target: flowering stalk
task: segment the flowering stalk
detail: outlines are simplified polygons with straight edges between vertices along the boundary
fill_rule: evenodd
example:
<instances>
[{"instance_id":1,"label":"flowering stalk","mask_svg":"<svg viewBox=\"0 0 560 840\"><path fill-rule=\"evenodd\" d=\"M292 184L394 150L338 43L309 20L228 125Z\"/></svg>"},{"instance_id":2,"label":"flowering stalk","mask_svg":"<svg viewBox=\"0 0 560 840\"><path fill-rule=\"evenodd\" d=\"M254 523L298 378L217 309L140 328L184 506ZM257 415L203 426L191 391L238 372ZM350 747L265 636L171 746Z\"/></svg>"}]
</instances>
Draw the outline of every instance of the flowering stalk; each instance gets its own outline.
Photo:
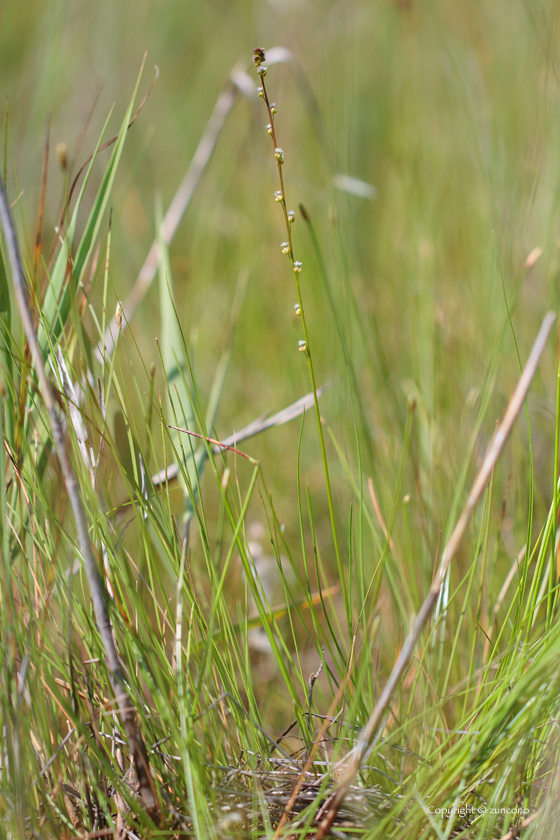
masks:
<instances>
[{"instance_id":1,"label":"flowering stalk","mask_svg":"<svg viewBox=\"0 0 560 840\"><path fill-rule=\"evenodd\" d=\"M265 50L258 46L253 52L253 62L261 79L261 86L257 89L258 94L264 101L268 112L269 120L266 132L271 136L278 173L280 188L274 194L274 199L282 208L286 229L286 241L281 243L281 250L290 260L296 286L298 301L294 306L295 314L301 318L304 338L298 341L298 349L305 354L308 362L323 462L332 532L340 581L347 610L349 609L339 547L324 436L319 406L315 374L313 364L300 282L300 275L302 271L302 262L295 260L292 233L292 227L295 220L294 210L287 210L287 206L283 175L284 152L277 142L275 127L276 105L269 100L265 82L267 70L265 64Z\"/></svg>"}]
</instances>

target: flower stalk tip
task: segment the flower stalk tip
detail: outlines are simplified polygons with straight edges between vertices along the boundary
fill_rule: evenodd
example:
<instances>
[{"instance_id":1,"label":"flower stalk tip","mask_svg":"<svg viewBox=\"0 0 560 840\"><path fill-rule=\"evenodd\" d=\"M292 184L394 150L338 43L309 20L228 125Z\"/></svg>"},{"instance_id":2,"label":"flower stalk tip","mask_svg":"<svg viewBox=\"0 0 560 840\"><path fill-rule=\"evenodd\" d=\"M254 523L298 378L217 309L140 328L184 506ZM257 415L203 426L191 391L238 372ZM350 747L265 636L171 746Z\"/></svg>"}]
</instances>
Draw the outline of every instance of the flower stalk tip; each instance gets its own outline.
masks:
<instances>
[{"instance_id":1,"label":"flower stalk tip","mask_svg":"<svg viewBox=\"0 0 560 840\"><path fill-rule=\"evenodd\" d=\"M265 61L265 52L264 48L260 47L256 47L253 51L253 62L255 67L259 68Z\"/></svg>"}]
</instances>

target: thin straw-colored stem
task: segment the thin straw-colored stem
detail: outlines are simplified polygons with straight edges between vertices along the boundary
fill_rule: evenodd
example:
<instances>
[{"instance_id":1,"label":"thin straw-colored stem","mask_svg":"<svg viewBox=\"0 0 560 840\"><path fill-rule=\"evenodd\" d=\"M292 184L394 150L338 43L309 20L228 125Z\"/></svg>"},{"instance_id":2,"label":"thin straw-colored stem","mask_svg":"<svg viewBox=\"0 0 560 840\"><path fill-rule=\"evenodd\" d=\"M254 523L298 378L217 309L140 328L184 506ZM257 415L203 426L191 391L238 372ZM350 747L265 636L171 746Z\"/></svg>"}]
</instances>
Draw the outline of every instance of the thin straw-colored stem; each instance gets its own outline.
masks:
<instances>
[{"instance_id":1,"label":"thin straw-colored stem","mask_svg":"<svg viewBox=\"0 0 560 840\"><path fill-rule=\"evenodd\" d=\"M211 156L224 124L237 99L239 90L231 81L218 97L209 120L185 175L161 223L161 238L165 244L169 245L188 206ZM157 237L153 243L131 291L123 304L123 329L130 322L137 308L144 298L156 274L160 260L160 249ZM107 329L102 343L98 344L95 352L100 362L104 354L111 355L114 348L114 340L110 329Z\"/></svg>"},{"instance_id":2,"label":"thin straw-colored stem","mask_svg":"<svg viewBox=\"0 0 560 840\"><path fill-rule=\"evenodd\" d=\"M315 834L315 840L322 840L328 833L347 792L358 772L400 679L411 658L419 638L435 607L451 562L460 544L475 508L489 480L525 399L556 316L555 312L549 312L545 317L525 367L512 396L505 414L488 449L481 468L474 482L465 506L444 551L430 590L416 617L411 631L404 644L383 691L355 747L347 757L347 769Z\"/></svg>"},{"instance_id":3,"label":"thin straw-colored stem","mask_svg":"<svg viewBox=\"0 0 560 840\"><path fill-rule=\"evenodd\" d=\"M227 118L238 100L240 93L254 95L254 87L247 74L237 64L232 71L228 82L217 98L211 115L183 179L161 223L161 238L165 245L170 244L198 186L204 172L210 160ZM144 298L157 272L161 257L159 243L159 235L153 243L131 291L123 304L123 331L127 328L141 302ZM114 339L108 327L103 338L96 347L96 356L100 362L105 354L110 357L114 349ZM292 54L280 47L271 49L272 57L271 63L289 61Z\"/></svg>"}]
</instances>

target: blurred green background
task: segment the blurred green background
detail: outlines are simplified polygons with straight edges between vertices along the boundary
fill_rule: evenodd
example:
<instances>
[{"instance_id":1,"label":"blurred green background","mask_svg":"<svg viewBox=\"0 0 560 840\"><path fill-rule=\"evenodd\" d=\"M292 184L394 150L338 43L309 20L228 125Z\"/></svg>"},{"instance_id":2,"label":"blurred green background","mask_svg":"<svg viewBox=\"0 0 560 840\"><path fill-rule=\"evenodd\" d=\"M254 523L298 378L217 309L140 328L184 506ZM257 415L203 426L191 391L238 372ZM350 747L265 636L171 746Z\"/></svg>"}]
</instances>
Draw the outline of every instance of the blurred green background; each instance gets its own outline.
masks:
<instances>
[{"instance_id":1,"label":"blurred green background","mask_svg":"<svg viewBox=\"0 0 560 840\"><path fill-rule=\"evenodd\" d=\"M29 256L36 231L44 144L49 117L51 149L44 237L52 243L65 180L53 148L65 141L74 173L91 152L114 102L108 137L117 131L145 51L148 56L140 91L146 90L158 65L160 78L128 137L115 191L110 279L114 292L110 309L130 291L154 237L156 197L166 209L193 155L217 98L237 61L257 80L250 62L254 45L287 47L294 60L268 69L267 86L278 107L277 133L287 158L284 168L289 208L304 203L315 227L363 405L367 432L358 427L365 478L371 475L386 519L393 502L409 400L417 403L411 448L401 495L411 495L396 511L395 538L406 542L408 525L422 534L409 557L421 569L420 592L428 585L440 534L446 531L461 470L473 471L520 371L512 330L505 329L508 300L520 358L523 362L545 311L559 305L559 183L560 141L558 55L560 7L557 3L502 0L456 4L434 1L348 0L341 2L207 0L203 3L130 0L38 2L4 3L0 25L0 92L9 99L8 184L17 220L27 234ZM301 326L293 314L294 285L278 244L284 237L281 215L271 196L278 185L261 101L240 98L224 127L210 163L172 244L171 257L181 323L190 344L201 394L207 396L226 337L226 326L239 273L249 271L249 281L216 428L223 437L265 412L277 410L309 391L307 366L297 347ZM299 215L294 231L319 381L336 385L322 399L323 414L353 465L357 458L349 375L333 316L305 225ZM245 449L260 460L288 534L298 540L298 508L293 504L299 422L254 439ZM530 395L537 505L546 500L551 489L555 393L555 358L549 351ZM526 525L528 447L526 426L520 423L501 467L500 502L511 473L508 501L510 549L523 543ZM157 361L158 295L155 283L131 325L145 367ZM319 527L328 527L315 429L307 423L303 460ZM486 376L497 380L472 458L467 443L474 429ZM373 185L376 197L367 200L336 189L333 177L341 172ZM347 524L351 494L333 453L337 510ZM141 365L129 335L120 350L123 364ZM539 261L524 275L525 259L536 246L544 249ZM97 167L87 190L92 198L103 168ZM101 268L91 291L98 308ZM328 567L330 536L324 531Z\"/></svg>"}]
</instances>

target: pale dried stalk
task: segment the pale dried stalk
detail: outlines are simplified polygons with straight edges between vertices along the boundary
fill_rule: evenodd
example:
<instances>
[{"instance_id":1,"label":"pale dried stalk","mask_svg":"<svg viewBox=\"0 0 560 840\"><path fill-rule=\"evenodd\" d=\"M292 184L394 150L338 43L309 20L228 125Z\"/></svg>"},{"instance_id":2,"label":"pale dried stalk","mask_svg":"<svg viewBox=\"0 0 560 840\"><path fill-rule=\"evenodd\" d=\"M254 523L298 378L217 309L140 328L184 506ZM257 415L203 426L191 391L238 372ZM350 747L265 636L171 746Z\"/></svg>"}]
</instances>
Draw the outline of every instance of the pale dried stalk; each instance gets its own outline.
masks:
<instances>
[{"instance_id":1,"label":"pale dried stalk","mask_svg":"<svg viewBox=\"0 0 560 840\"><path fill-rule=\"evenodd\" d=\"M248 75L236 65L232 71L227 85L218 96L212 112L186 173L161 223L161 239L166 245L170 244L182 218L187 209L210 159L228 116L237 101L240 94L256 96L256 87ZM157 272L161 257L158 236L153 243L131 291L123 305L123 319L122 330L126 329L137 308L144 298ZM104 354L111 356L115 342L109 327L102 341L97 346L95 352L100 363ZM291 52L281 47L275 47L270 50L269 64L291 61Z\"/></svg>"},{"instance_id":2,"label":"pale dried stalk","mask_svg":"<svg viewBox=\"0 0 560 840\"><path fill-rule=\"evenodd\" d=\"M169 245L194 193L213 151L226 119L237 99L239 89L231 82L217 99L212 114L186 173L161 223L161 236L166 245ZM123 330L128 325L138 306L144 298L156 274L161 256L157 237L153 243L131 291L123 305ZM115 342L109 327L103 339L98 345L95 352L98 359L101 363L104 354L111 355Z\"/></svg>"},{"instance_id":3,"label":"pale dried stalk","mask_svg":"<svg viewBox=\"0 0 560 840\"><path fill-rule=\"evenodd\" d=\"M314 394L311 392L270 417L253 421L247 426L211 446L213 453L217 455L221 453L223 449L232 447L277 425L282 425L302 415L306 410L314 406ZM172 463L152 476L152 483L156 486L172 481L179 476L179 467L178 463ZM330 385L324 385L317 389L317 397L319 398Z\"/></svg>"},{"instance_id":4,"label":"pale dried stalk","mask_svg":"<svg viewBox=\"0 0 560 840\"><path fill-rule=\"evenodd\" d=\"M47 376L43 359L38 342L23 272L17 236L13 223L3 182L0 177L0 222L3 230L12 270L15 296L38 379L40 388L49 416L52 433L76 525L78 540L89 584L96 621L104 649L111 683L128 740L140 786L139 791L141 800L149 816L159 823L160 811L157 795L151 774L146 749L137 724L134 706L126 688L125 676L114 640L111 623L106 603L106 593L89 538L86 514L65 441L63 427L57 412L55 399Z\"/></svg>"},{"instance_id":5,"label":"pale dried stalk","mask_svg":"<svg viewBox=\"0 0 560 840\"><path fill-rule=\"evenodd\" d=\"M488 449L481 468L474 482L466 504L444 551L430 590L416 617L411 631L404 644L383 691L365 727L357 744L347 757L347 767L328 809L315 834L315 840L322 840L330 830L339 809L350 786L358 773L365 756L368 751L392 696L404 671L410 660L420 636L436 605L451 562L459 546L473 512L485 489L527 394L549 334L557 314L550 311L545 317L525 367L516 387L504 416Z\"/></svg>"}]
</instances>

